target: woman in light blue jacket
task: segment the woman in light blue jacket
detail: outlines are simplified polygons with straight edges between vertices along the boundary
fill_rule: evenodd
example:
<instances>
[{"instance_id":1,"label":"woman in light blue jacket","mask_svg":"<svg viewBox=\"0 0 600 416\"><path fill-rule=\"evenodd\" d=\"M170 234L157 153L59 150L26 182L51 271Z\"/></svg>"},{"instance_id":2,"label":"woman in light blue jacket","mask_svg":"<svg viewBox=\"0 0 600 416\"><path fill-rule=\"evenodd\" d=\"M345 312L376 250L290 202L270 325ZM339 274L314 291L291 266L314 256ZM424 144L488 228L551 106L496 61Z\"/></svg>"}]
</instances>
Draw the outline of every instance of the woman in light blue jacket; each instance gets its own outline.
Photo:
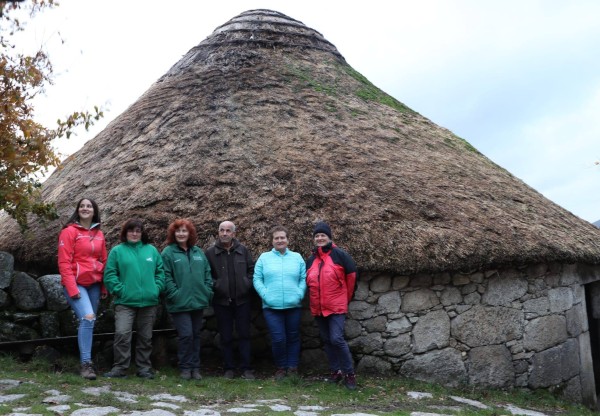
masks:
<instances>
[{"instance_id":1,"label":"woman in light blue jacket","mask_svg":"<svg viewBox=\"0 0 600 416\"><path fill-rule=\"evenodd\" d=\"M273 249L260 255L255 265L253 281L254 287L262 300L263 308L263 314L271 336L272 351L277 369L274 377L279 380L288 375L296 375L300 353L300 324L302 312L301 303L306 291L306 265L301 255L288 249L287 229L281 226L277 226L271 229Z\"/></svg>"}]
</instances>

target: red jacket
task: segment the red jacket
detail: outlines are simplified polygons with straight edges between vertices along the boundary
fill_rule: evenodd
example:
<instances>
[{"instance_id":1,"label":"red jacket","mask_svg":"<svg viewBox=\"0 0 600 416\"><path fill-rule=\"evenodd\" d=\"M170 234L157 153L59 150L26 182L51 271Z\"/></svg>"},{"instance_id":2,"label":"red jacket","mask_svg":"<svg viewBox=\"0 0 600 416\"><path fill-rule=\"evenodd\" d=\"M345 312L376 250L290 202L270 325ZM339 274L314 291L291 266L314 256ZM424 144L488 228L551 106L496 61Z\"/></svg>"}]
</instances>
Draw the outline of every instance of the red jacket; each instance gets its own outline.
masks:
<instances>
[{"instance_id":1,"label":"red jacket","mask_svg":"<svg viewBox=\"0 0 600 416\"><path fill-rule=\"evenodd\" d=\"M76 223L72 223L62 230L59 237L58 252L58 264L61 277L61 283L66 289L70 298L80 293L76 285L89 286L96 283L102 283L104 267L107 259L107 251L104 236L102 232L99 228L99 224L94 224L89 230ZM106 293L106 290L102 284L102 293Z\"/></svg>"},{"instance_id":2,"label":"red jacket","mask_svg":"<svg viewBox=\"0 0 600 416\"><path fill-rule=\"evenodd\" d=\"M357 270L355 263L348 253L331 243L325 246L317 248L307 262L307 276L306 280L309 291L311 313L315 316L328 316L332 314L345 314L348 310L348 305L352 298L356 282Z\"/></svg>"}]
</instances>

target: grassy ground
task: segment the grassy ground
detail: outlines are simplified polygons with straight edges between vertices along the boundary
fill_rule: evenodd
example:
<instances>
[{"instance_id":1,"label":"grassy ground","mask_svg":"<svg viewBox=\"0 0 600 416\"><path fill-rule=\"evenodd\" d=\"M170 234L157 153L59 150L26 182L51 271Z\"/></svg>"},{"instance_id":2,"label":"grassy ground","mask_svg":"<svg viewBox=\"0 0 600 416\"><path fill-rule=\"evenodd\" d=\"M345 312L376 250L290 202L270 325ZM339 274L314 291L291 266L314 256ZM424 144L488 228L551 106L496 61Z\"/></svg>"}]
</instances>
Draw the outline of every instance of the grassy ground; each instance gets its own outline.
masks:
<instances>
[{"instance_id":1,"label":"grassy ground","mask_svg":"<svg viewBox=\"0 0 600 416\"><path fill-rule=\"evenodd\" d=\"M299 406L322 406L328 409L317 413L324 416L339 413L359 412L386 415L410 415L411 411L431 412L466 415L505 415L510 413L499 406L508 404L553 415L594 415L593 411L557 399L547 392L502 391L463 389L447 389L436 385L399 378L384 378L367 375L358 377L359 387L356 391L348 391L343 387L324 383L319 375L304 374L300 377L290 378L277 382L267 374L257 373L258 379L252 382L240 379L227 380L215 375L207 375L200 381L181 382L177 370L168 368L159 372L154 380L141 380L134 376L123 379L108 379L100 377L97 381L86 381L78 376L78 362L70 359L57 364L40 359L22 363L10 355L0 354L0 379L14 379L22 381L20 385L0 392L0 394L26 394L25 398L8 403L0 403L0 415L10 414L15 407L31 407L27 412L48 415L54 414L46 409L49 405L41 403L48 390L57 390L72 397L69 404L82 403L97 406L115 406L123 411L155 409L148 396L163 393L186 396L190 401L178 404L182 408L174 412L182 415L184 410L196 410L202 406L216 405L220 407L255 403L259 400L282 399L295 410ZM114 391L121 391L139 395L138 403L129 404L116 401L113 393L105 393L95 396L82 392L84 387L108 385ZM480 401L491 407L487 410L476 409L453 401L449 396L457 396ZM408 397L408 391L430 392L434 398L417 400ZM286 415L292 412L268 411L260 414ZM454 410L447 406L460 406L462 410Z\"/></svg>"}]
</instances>

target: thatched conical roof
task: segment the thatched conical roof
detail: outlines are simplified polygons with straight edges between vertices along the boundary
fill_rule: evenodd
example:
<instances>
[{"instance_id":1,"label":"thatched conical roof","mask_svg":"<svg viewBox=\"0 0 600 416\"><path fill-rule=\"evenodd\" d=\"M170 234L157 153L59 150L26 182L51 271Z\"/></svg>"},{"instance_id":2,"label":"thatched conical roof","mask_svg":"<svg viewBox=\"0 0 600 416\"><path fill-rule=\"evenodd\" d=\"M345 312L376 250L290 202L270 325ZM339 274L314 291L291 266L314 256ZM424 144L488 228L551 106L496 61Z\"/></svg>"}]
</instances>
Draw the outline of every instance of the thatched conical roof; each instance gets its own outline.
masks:
<instances>
[{"instance_id":1,"label":"thatched conical roof","mask_svg":"<svg viewBox=\"0 0 600 416\"><path fill-rule=\"evenodd\" d=\"M12 251L21 264L55 266L56 235L80 196L90 196L101 204L105 232L110 242L115 244L121 223L132 215L146 219L153 241L161 245L167 224L176 217L190 217L199 228L200 244L208 245L220 221L230 219L239 225L238 235L256 254L270 248L268 229L277 222L289 227L292 246L306 255L311 246L312 224L320 218L331 223L335 241L349 251L362 269L410 273L485 268L505 264L524 264L545 261L600 263L600 231L548 200L478 152L464 140L413 111L381 91L346 63L340 53L320 33L282 14L267 10L250 10L230 20L183 57L136 102L68 160L44 183L44 198L57 204L62 220L44 225L34 220L26 238L21 237L14 222L4 219L0 225L0 249Z\"/></svg>"}]
</instances>

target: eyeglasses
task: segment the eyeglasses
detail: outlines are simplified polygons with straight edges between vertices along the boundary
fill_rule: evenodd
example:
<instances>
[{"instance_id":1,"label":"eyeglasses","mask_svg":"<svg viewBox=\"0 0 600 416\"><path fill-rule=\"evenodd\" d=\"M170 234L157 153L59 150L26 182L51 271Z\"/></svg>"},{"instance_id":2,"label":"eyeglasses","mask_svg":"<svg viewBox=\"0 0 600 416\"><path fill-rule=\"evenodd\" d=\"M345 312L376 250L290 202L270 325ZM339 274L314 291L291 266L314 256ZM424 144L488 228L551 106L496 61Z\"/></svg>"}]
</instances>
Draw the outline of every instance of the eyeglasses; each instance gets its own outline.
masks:
<instances>
[{"instance_id":1,"label":"eyeglasses","mask_svg":"<svg viewBox=\"0 0 600 416\"><path fill-rule=\"evenodd\" d=\"M141 234L142 232L142 230L138 228L134 229L127 230L127 233L136 234Z\"/></svg>"}]
</instances>

